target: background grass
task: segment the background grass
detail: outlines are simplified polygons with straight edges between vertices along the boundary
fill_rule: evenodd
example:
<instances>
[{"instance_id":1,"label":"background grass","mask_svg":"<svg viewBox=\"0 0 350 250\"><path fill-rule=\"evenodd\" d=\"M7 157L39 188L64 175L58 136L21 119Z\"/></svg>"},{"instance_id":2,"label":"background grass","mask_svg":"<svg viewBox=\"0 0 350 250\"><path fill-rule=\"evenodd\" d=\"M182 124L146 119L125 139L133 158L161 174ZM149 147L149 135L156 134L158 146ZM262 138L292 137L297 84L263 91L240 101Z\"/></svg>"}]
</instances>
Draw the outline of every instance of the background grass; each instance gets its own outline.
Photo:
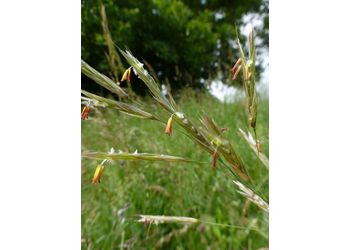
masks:
<instances>
[{"instance_id":1,"label":"background grass","mask_svg":"<svg viewBox=\"0 0 350 250\"><path fill-rule=\"evenodd\" d=\"M211 166L212 158L197 145L181 133L180 128L174 125L175 131L171 137L164 134L164 126L157 122L130 117L112 109L93 109L88 120L82 122L82 150L99 151L108 151L111 147L127 152L139 152L160 153L181 156L200 161L205 164L121 161L116 161L106 167L100 184L92 185L91 180L98 161L82 159L82 249L89 249L126 249L256 249L268 247L268 215L253 204L249 205L247 211L243 213L245 199L238 193L232 177L219 163L215 171ZM238 126L248 131L243 98L239 98L233 103L222 103L208 94L185 90L176 97L179 106L197 125L200 114L207 114L213 118L219 126L230 128L225 134L246 164L250 174L256 182L260 192L268 199L268 171L259 161L244 140L237 134ZM180 233L182 225L171 224L153 225L147 234L148 229L144 224L135 222L137 214L169 215L194 217L205 221L245 227L244 229L204 224L190 226L185 233ZM262 152L268 156L268 98L261 98L258 107L257 133L262 142ZM146 109L159 114L155 105L147 98L142 100L146 105ZM168 235L168 241L161 244L160 239Z\"/></svg>"}]
</instances>

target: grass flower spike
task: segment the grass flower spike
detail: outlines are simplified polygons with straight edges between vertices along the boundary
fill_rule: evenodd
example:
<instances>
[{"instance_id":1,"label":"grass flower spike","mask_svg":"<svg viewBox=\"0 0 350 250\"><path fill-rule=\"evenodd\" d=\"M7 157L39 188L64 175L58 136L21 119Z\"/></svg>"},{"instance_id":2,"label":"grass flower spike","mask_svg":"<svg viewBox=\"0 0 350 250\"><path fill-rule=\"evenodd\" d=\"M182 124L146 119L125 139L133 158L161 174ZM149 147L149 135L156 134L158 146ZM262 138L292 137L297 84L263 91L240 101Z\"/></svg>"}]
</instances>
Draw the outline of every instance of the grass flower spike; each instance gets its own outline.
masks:
<instances>
[{"instance_id":1,"label":"grass flower spike","mask_svg":"<svg viewBox=\"0 0 350 250\"><path fill-rule=\"evenodd\" d=\"M262 209L266 212L268 213L269 211L269 206L267 202L265 201L253 191L238 181L233 181L237 186L240 189L237 192L244 196L249 200Z\"/></svg>"},{"instance_id":2,"label":"grass flower spike","mask_svg":"<svg viewBox=\"0 0 350 250\"><path fill-rule=\"evenodd\" d=\"M136 153L138 152L131 153L127 153L120 151L115 153L95 152L84 152L82 153L82 157L93 159L108 161L116 160L141 161L139 160L151 161L172 162L176 163L183 162L192 163L197 161L192 160L185 158L176 156L160 154L142 153ZM100 164L103 165L104 162Z\"/></svg>"},{"instance_id":3,"label":"grass flower spike","mask_svg":"<svg viewBox=\"0 0 350 250\"><path fill-rule=\"evenodd\" d=\"M249 146L252 150L257 156L267 169L269 169L269 160L267 156L261 152L261 145L259 141L254 139L250 132L245 132L240 128L239 127L239 132L248 144Z\"/></svg>"},{"instance_id":4,"label":"grass flower spike","mask_svg":"<svg viewBox=\"0 0 350 250\"><path fill-rule=\"evenodd\" d=\"M120 98L124 98L128 97L128 94L119 86L112 80L106 76L102 74L93 68L89 65L83 60L81 60L81 70L83 74L103 87L107 89L113 93L117 94Z\"/></svg>"},{"instance_id":5,"label":"grass flower spike","mask_svg":"<svg viewBox=\"0 0 350 250\"><path fill-rule=\"evenodd\" d=\"M251 128L253 128L256 138L256 125L257 115L258 99L255 86L256 84L255 73L256 55L254 39L254 31L253 28L249 34L249 40L248 38L249 46L248 57L245 56L244 52L237 35L237 43L240 54L240 58L235 65L231 70L232 74L239 63L243 69L243 87L245 92L246 100L246 105L248 116L248 121ZM236 79L238 68L232 79L232 80Z\"/></svg>"},{"instance_id":6,"label":"grass flower spike","mask_svg":"<svg viewBox=\"0 0 350 250\"><path fill-rule=\"evenodd\" d=\"M195 218L189 217L172 216L156 215L139 215L141 218L137 221L140 222L150 224L154 224L156 225L166 223L171 223L190 224L195 224L199 223L199 220Z\"/></svg>"}]
</instances>

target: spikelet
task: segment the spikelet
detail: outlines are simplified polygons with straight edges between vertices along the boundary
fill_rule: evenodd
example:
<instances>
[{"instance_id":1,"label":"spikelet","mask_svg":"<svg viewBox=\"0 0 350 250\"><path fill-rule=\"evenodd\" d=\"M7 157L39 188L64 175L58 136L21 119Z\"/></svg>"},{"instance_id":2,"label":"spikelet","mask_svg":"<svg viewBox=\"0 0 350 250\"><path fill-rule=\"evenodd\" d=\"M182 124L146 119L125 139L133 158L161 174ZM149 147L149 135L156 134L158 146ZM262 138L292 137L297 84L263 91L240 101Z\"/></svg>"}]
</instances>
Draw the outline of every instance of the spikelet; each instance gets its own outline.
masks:
<instances>
[{"instance_id":1,"label":"spikelet","mask_svg":"<svg viewBox=\"0 0 350 250\"><path fill-rule=\"evenodd\" d=\"M246 133L240 128L239 127L239 131L242 136L248 144L249 146L252 150L257 156L267 169L269 169L269 160L266 155L261 152L261 147L260 142L255 140L251 134L250 132Z\"/></svg>"},{"instance_id":2,"label":"spikelet","mask_svg":"<svg viewBox=\"0 0 350 250\"><path fill-rule=\"evenodd\" d=\"M159 225L157 224L170 223L190 224L194 224L199 223L199 220L191 217L184 217L174 216L154 215L139 215L141 218L137 221L139 222L152 224Z\"/></svg>"},{"instance_id":3,"label":"spikelet","mask_svg":"<svg viewBox=\"0 0 350 250\"><path fill-rule=\"evenodd\" d=\"M269 205L263 199L250 189L248 188L240 182L238 181L233 181L238 187L240 190L241 191L236 191L246 197L248 199L262 209L267 212L269 212Z\"/></svg>"},{"instance_id":4,"label":"spikelet","mask_svg":"<svg viewBox=\"0 0 350 250\"><path fill-rule=\"evenodd\" d=\"M102 160L130 160L137 161L141 160L150 161L157 161L172 162L176 163L183 162L198 162L193 160L192 160L181 157L169 155L159 154L144 153L140 153L134 152L135 153L116 152L112 153L98 152L82 152L82 157L93 159Z\"/></svg>"},{"instance_id":5,"label":"spikelet","mask_svg":"<svg viewBox=\"0 0 350 250\"><path fill-rule=\"evenodd\" d=\"M98 84L107 89L113 93L117 94L120 98L123 98L128 97L128 94L119 86L112 80L106 76L96 70L89 65L83 60L81 60L81 72L88 77L94 81Z\"/></svg>"}]
</instances>

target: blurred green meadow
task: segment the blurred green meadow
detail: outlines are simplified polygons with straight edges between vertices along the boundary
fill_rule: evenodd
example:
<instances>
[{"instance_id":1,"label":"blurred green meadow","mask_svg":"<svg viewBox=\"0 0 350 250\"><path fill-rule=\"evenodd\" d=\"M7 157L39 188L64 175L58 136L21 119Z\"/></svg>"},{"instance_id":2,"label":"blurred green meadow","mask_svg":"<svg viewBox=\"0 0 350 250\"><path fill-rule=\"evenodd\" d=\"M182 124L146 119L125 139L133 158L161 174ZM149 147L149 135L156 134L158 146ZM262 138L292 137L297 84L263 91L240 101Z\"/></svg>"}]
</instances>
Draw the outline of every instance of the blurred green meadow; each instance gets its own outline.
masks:
<instances>
[{"instance_id":1,"label":"blurred green meadow","mask_svg":"<svg viewBox=\"0 0 350 250\"><path fill-rule=\"evenodd\" d=\"M175 123L173 136L167 136L164 132L165 126L158 122L131 117L113 109L93 108L88 120L82 121L82 151L96 151L107 152L113 147L116 151L164 154L180 156L198 161L202 163L173 163L138 161L115 161L105 167L100 184L93 185L91 181L96 167L101 161L82 158L82 204L81 208L82 230L82 249L261 249L268 248L268 214L246 200L241 194L237 193L237 188L233 182L233 178L219 162L216 169L212 168L212 157L191 140L181 133L182 129ZM198 118L204 114L209 114L221 128L229 128L225 135L243 160L259 192L268 200L268 171L249 147L245 140L238 134L238 128L248 131L247 117L245 111L244 98L237 96L234 103L224 103L207 93L187 89L176 94L175 98L182 111L199 126ZM257 135L261 143L261 151L268 156L269 134L269 110L268 97L260 97L258 106ZM162 224L148 226L137 221L140 214L156 215L185 216L200 219L203 223L186 226L179 224ZM167 115L158 112L159 110L151 99L146 97L141 100L146 110L168 119Z\"/></svg>"}]
</instances>

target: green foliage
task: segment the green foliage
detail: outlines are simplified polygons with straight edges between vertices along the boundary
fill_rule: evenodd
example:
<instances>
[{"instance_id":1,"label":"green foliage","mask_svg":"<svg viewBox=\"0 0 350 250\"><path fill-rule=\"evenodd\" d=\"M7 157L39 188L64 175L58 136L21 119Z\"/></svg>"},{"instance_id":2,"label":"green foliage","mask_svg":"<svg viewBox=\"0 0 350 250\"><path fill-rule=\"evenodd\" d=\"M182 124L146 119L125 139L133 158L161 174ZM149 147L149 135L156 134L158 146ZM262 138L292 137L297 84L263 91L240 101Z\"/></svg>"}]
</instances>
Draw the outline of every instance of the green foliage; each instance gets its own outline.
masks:
<instances>
[{"instance_id":1,"label":"green foliage","mask_svg":"<svg viewBox=\"0 0 350 250\"><path fill-rule=\"evenodd\" d=\"M139 119L125 115L114 109L93 108L88 120L82 122L82 151L108 152L111 147L124 152L133 152L138 149L139 153L150 152L181 156L190 159L194 159L207 164L154 162L142 161L116 161L107 165L100 184L92 186L91 181L96 165L100 162L83 158L82 163L82 249L120 249L120 245L123 241L125 249L207 249L208 245L212 249L258 249L268 246L268 214L252 204L243 213L245 200L236 192L237 188L220 164L215 171L211 166L211 157L196 144L180 132L178 125L174 124L174 134L170 137L164 134L165 125L156 121ZM238 132L238 127L247 131L245 107L244 99L238 99L232 104L221 103L209 95L188 90L177 95L177 103L188 116L196 118L201 114L209 114L220 126L229 128L225 135L244 160L253 179L257 181L258 191L268 199L268 171ZM172 224L152 225L147 236L148 229L144 224L136 222L138 214L168 215L193 217L205 221L240 226L245 229L205 224L191 225L185 233L181 233L182 225ZM268 101L262 98L259 103L259 113L256 130L260 140L262 152L268 156ZM151 101L143 100L151 113L167 120L168 115L156 108ZM170 236L169 242L160 243L160 238Z\"/></svg>"},{"instance_id":2,"label":"green foliage","mask_svg":"<svg viewBox=\"0 0 350 250\"><path fill-rule=\"evenodd\" d=\"M121 1L117 0L103 0L108 20L109 30L115 43L123 49L127 46L137 58L144 59L152 66L162 82L168 77L173 91L185 86L202 87L201 79L208 79L218 76L218 73L223 72L222 77L227 79L229 75L228 66L238 58L238 53L232 44L236 36L235 31L235 25L239 26L242 15L248 12L266 11L266 9L260 9L263 0L208 1L150 0ZM110 71L105 54L107 50L107 43L104 38L101 25L100 8L100 1L82 0L81 16L82 20L82 58L99 71L106 74Z\"/></svg>"}]
</instances>

